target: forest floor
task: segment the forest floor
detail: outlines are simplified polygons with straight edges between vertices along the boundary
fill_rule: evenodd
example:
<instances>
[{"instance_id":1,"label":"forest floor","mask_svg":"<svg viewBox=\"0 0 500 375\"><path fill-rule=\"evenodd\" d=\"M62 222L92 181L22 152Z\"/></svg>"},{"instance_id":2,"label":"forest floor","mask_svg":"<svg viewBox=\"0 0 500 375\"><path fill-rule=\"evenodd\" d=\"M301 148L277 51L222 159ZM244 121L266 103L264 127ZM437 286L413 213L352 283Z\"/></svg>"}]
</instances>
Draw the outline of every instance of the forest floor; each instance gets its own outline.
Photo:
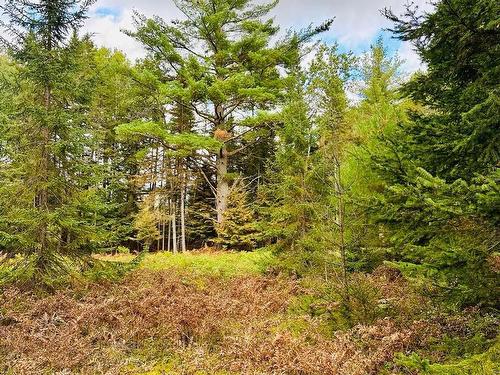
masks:
<instances>
[{"instance_id":1,"label":"forest floor","mask_svg":"<svg viewBox=\"0 0 500 375\"><path fill-rule=\"evenodd\" d=\"M391 311L378 315L358 300L359 323L346 328L339 317L339 301L322 291L320 299L314 281L298 280L272 272L274 259L269 252L258 251L250 253L149 254L139 267L118 281L78 282L51 294L41 295L11 287L0 292L0 374L276 374L337 374L348 375L412 373L418 372L403 372L402 361L394 360L402 353L424 350L436 361L448 354L436 344L452 331L463 329L465 318L422 319L421 312L429 307L425 298L411 292L403 279L384 269L370 275L359 276L356 287L369 286L379 294L373 296L380 309L389 304ZM493 372L499 349L496 344L486 356L470 357L475 369L480 365L486 375ZM103 259L124 262L133 259L128 254ZM430 373L456 374L452 365L443 371Z\"/></svg>"}]
</instances>

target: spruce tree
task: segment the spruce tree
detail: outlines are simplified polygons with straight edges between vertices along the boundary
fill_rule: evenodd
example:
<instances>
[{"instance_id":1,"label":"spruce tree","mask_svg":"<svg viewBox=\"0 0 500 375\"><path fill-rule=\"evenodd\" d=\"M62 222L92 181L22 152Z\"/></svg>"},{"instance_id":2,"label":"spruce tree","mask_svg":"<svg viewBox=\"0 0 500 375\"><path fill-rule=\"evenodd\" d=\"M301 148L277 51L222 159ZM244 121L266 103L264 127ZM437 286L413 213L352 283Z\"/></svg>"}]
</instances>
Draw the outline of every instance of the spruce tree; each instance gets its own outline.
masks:
<instances>
[{"instance_id":1,"label":"spruce tree","mask_svg":"<svg viewBox=\"0 0 500 375\"><path fill-rule=\"evenodd\" d=\"M412 156L422 161L429 172L444 178L449 181L460 178L469 181L476 173L487 175L498 167L500 138L498 130L498 115L499 111L498 90L499 83L498 64L500 52L498 17L500 6L496 0L447 0L439 3L431 14L419 14L418 9L409 5L405 16L399 17L386 9L385 15L394 22L393 33L402 40L412 42L422 60L428 67L425 73L418 74L404 88L404 93L420 104L426 106L430 111L412 113L414 120L411 127L407 131L413 140Z\"/></svg>"},{"instance_id":2,"label":"spruce tree","mask_svg":"<svg viewBox=\"0 0 500 375\"><path fill-rule=\"evenodd\" d=\"M232 187L228 201L228 207L224 214L225 215L222 225L216 229L219 236L214 242L226 248L232 250L244 250L249 251L255 248L257 241L257 234L256 215L248 200L248 195L243 182L240 178Z\"/></svg>"},{"instance_id":3,"label":"spruce tree","mask_svg":"<svg viewBox=\"0 0 500 375\"><path fill-rule=\"evenodd\" d=\"M85 39L80 40L75 33L85 18L85 14L92 1L63 0L27 1L9 0L0 8L9 20L2 24L5 33L2 40L19 66L17 94L13 98L14 109L6 123L7 164L2 172L0 187L0 241L10 254L22 253L34 268L34 278L41 280L46 276L66 269L67 263L63 256L77 256L90 252L98 232L93 220L99 207L95 199L95 185L92 180L91 136L86 121L86 111L90 91L86 75L89 71L88 60L89 43Z\"/></svg>"},{"instance_id":4,"label":"spruce tree","mask_svg":"<svg viewBox=\"0 0 500 375\"><path fill-rule=\"evenodd\" d=\"M288 101L280 116L282 124L277 131L278 141L275 160L269 172L268 182L262 190L264 207L269 205L266 233L277 241L277 248L294 271L299 273L325 269L340 259L345 259L345 232L342 227L343 217L342 189L340 187L340 164L342 160L342 146L347 125L344 120L347 104L344 86L351 59L338 53L335 48L320 47L312 63L306 73L297 67L289 80Z\"/></svg>"},{"instance_id":5,"label":"spruce tree","mask_svg":"<svg viewBox=\"0 0 500 375\"><path fill-rule=\"evenodd\" d=\"M427 289L449 298L457 304L491 303L497 299L495 289L498 279L493 263L498 257L499 234L498 229L499 138L498 121L500 108L498 62L500 58L500 30L498 26L499 3L495 1L447 0L438 3L432 13L420 15L411 5L402 18L387 10L385 15L395 23L393 30L399 38L413 43L423 61L427 64L427 71L416 75L411 81L404 85L403 92L423 108L408 112L411 120L406 124L401 122L401 127L388 141L395 146L383 166L383 174L388 184L380 204L382 221L392 228L391 241L396 250L399 268L420 281Z\"/></svg>"},{"instance_id":6,"label":"spruce tree","mask_svg":"<svg viewBox=\"0 0 500 375\"><path fill-rule=\"evenodd\" d=\"M351 225L357 234L358 240L354 242L349 255L351 268L369 271L391 256L392 249L388 242L388 232L383 224L373 219L378 215L373 210L376 200L386 187L388 175L384 170L398 171L397 160L392 157L398 150L399 142L393 138L394 132L398 129L398 125L407 121L405 110L413 105L410 101L401 99L397 91L398 84L401 78L400 67L401 63L397 57L389 54L380 38L358 62L357 71L361 79L357 93L362 101L349 111L348 120L350 124L348 143L345 147L345 158L342 176L345 184L349 187L348 211L354 215L351 219Z\"/></svg>"},{"instance_id":7,"label":"spruce tree","mask_svg":"<svg viewBox=\"0 0 500 375\"><path fill-rule=\"evenodd\" d=\"M310 109L306 102L304 90L304 74L297 69L292 78L289 89L288 101L281 114L282 124L277 132L278 142L274 164L269 172L269 180L267 185L263 187L265 200L269 200L270 209L269 214L269 220L267 231L269 236L278 238L278 246L281 251L288 251L292 254L296 254L305 248L301 242L312 229L314 212L313 205L315 198L311 191L312 164L313 152L317 147L317 135L310 120Z\"/></svg>"},{"instance_id":8,"label":"spruce tree","mask_svg":"<svg viewBox=\"0 0 500 375\"><path fill-rule=\"evenodd\" d=\"M310 81L308 90L313 98L312 102L316 103L314 119L319 138L315 175L318 180L317 195L323 198L322 203L319 207L319 219L316 225L324 233L330 233L323 239L324 253L324 262L323 269L327 275L329 268L339 268L341 276L340 281L343 286L343 292L344 302L348 297L348 269L347 258L351 245L353 234L352 225L354 217L347 209L347 203L350 191L343 177L350 124L346 119L348 104L345 87L349 79L351 67L353 61L351 56L337 53L337 46L330 47L322 46L310 67L309 72Z\"/></svg>"}]
</instances>

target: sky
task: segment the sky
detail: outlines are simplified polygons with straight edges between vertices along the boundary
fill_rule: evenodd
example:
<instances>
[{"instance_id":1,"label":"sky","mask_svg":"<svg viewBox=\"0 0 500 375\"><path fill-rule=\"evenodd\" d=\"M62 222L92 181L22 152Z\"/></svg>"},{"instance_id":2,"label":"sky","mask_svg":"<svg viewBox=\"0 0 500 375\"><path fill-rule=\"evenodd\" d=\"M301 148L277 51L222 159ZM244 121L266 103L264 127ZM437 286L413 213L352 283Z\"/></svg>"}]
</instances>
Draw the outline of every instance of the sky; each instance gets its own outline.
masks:
<instances>
[{"instance_id":1,"label":"sky","mask_svg":"<svg viewBox=\"0 0 500 375\"><path fill-rule=\"evenodd\" d=\"M411 45L393 38L390 32L384 30L392 25L379 12L385 7L392 9L397 14L401 14L404 9L404 5L410 1L422 11L427 11L431 10L430 0L280 0L278 6L272 11L271 15L283 31L291 29L303 29L311 24L319 25L327 19L336 18L329 31L321 34L319 38L328 43L338 43L340 50L344 52L351 51L358 55L366 52L376 39L381 36L390 52L395 53L404 61L402 68L403 72L410 74L420 69L425 69ZM171 0L97 0L90 10L88 18L81 32L92 34L92 38L98 46L102 46L123 51L131 61L143 57L145 53L142 47L133 39L124 34L122 30L133 30L133 15L135 10L147 16L157 15L167 21L183 17ZM262 3L268 0L253 0ZM0 4L4 4L5 0L0 0Z\"/></svg>"},{"instance_id":2,"label":"sky","mask_svg":"<svg viewBox=\"0 0 500 375\"><path fill-rule=\"evenodd\" d=\"M350 51L359 54L367 50L378 37L382 36L389 50L393 53L397 52L400 58L405 60L402 69L409 74L423 67L418 57L409 43L404 43L392 38L390 33L383 30L391 25L379 12L385 7L391 8L396 14L400 14L408 0L281 0L277 7L273 10L272 15L277 23L283 30L304 28L311 24L320 24L327 19L335 17L331 30L322 34L320 38L328 43L337 42L341 50ZM157 15L168 21L181 17L172 0L97 0L90 12L90 16L84 27L84 31L93 34L93 39L98 45L121 50L132 60L145 56L144 51L138 43L120 31L124 29L133 30L132 18L134 9L147 16ZM429 0L412 0L423 11L432 9Z\"/></svg>"}]
</instances>

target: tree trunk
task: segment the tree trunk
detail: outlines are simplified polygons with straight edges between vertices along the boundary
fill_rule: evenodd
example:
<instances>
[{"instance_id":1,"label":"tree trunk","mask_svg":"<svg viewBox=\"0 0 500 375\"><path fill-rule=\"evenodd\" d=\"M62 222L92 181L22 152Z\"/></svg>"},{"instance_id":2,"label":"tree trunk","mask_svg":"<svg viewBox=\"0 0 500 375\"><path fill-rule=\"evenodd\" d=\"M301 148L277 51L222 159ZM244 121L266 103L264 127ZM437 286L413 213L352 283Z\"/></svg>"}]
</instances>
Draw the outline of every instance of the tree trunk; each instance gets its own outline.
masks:
<instances>
[{"instance_id":1,"label":"tree trunk","mask_svg":"<svg viewBox=\"0 0 500 375\"><path fill-rule=\"evenodd\" d=\"M227 208L228 197L230 192L229 181L228 183L227 177L229 158L228 152L225 146L220 150L220 153L217 158L216 165L217 180L216 195L217 224L220 225L224 222L224 215Z\"/></svg>"},{"instance_id":2,"label":"tree trunk","mask_svg":"<svg viewBox=\"0 0 500 375\"><path fill-rule=\"evenodd\" d=\"M176 214L176 201L174 198L174 201L172 213L172 236L173 252L174 254L178 252L177 243L177 234L176 229L177 231Z\"/></svg>"},{"instance_id":3,"label":"tree trunk","mask_svg":"<svg viewBox=\"0 0 500 375\"><path fill-rule=\"evenodd\" d=\"M339 231L339 251L341 256L342 268L342 280L344 287L345 293L345 297L347 301L350 299L349 292L349 287L347 267L347 259L345 239L345 213L344 190L342 185L341 174L341 165L339 160L336 157L335 160L336 170L334 171L335 181L335 185L336 193L338 201L337 214L337 224Z\"/></svg>"},{"instance_id":4,"label":"tree trunk","mask_svg":"<svg viewBox=\"0 0 500 375\"><path fill-rule=\"evenodd\" d=\"M181 240L181 251L184 252L186 251L186 240L185 219L185 186L183 181L183 185L181 188L180 209ZM183 178L184 180L184 175Z\"/></svg>"},{"instance_id":5,"label":"tree trunk","mask_svg":"<svg viewBox=\"0 0 500 375\"><path fill-rule=\"evenodd\" d=\"M172 226L171 213L171 201L169 197L168 202L168 230L167 247L167 251L170 252L171 250L171 235L172 229L171 231Z\"/></svg>"},{"instance_id":6,"label":"tree trunk","mask_svg":"<svg viewBox=\"0 0 500 375\"><path fill-rule=\"evenodd\" d=\"M49 154L50 131L46 125L42 125L40 131L41 137L40 146L41 150L40 157L40 166L39 172L41 177L40 179L43 185L38 190L36 194L35 205L39 211L48 211L48 194L47 185L49 177L50 153ZM38 229L39 254L42 256L47 252L48 246L48 236L47 223L46 219L42 219ZM51 91L49 86L46 86L44 93L44 102L46 110L49 111L51 104Z\"/></svg>"},{"instance_id":7,"label":"tree trunk","mask_svg":"<svg viewBox=\"0 0 500 375\"><path fill-rule=\"evenodd\" d=\"M166 228L165 219L163 216L162 221L162 240L161 251L164 252L165 250L165 244Z\"/></svg>"}]
</instances>

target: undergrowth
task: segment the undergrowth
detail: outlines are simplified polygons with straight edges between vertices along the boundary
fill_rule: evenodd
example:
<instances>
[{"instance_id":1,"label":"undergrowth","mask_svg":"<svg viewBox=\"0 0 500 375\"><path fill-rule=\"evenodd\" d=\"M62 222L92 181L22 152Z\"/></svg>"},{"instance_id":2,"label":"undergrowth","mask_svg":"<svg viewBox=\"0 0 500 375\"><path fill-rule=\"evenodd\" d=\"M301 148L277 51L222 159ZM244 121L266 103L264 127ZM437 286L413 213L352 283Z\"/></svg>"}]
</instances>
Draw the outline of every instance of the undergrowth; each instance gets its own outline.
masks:
<instances>
[{"instance_id":1,"label":"undergrowth","mask_svg":"<svg viewBox=\"0 0 500 375\"><path fill-rule=\"evenodd\" d=\"M130 256L130 259L126 262L121 263L92 257L84 257L77 259L61 258L61 262L65 265L61 267L58 272L47 273L42 276L42 280L36 273L33 260L29 257L17 256L11 259L3 259L0 263L0 288L5 288L11 285L24 289L32 290L36 292L54 292L59 289L73 286L77 284L83 284L102 281L119 281L129 273L139 267L145 256L145 252L138 255Z\"/></svg>"},{"instance_id":2,"label":"undergrowth","mask_svg":"<svg viewBox=\"0 0 500 375\"><path fill-rule=\"evenodd\" d=\"M342 286L330 278L327 282L316 277L293 278L277 273L264 273L275 261L268 252L242 253L148 254L138 258L128 255L97 258L99 266L89 269L83 281L42 296L11 285L0 292L0 373L15 374L69 373L76 374L256 374L326 375L495 374L498 369L498 317L475 308L460 312L443 310L428 298L417 293L398 272L381 267L371 274L355 273L349 278L350 298L344 299Z\"/></svg>"}]
</instances>

